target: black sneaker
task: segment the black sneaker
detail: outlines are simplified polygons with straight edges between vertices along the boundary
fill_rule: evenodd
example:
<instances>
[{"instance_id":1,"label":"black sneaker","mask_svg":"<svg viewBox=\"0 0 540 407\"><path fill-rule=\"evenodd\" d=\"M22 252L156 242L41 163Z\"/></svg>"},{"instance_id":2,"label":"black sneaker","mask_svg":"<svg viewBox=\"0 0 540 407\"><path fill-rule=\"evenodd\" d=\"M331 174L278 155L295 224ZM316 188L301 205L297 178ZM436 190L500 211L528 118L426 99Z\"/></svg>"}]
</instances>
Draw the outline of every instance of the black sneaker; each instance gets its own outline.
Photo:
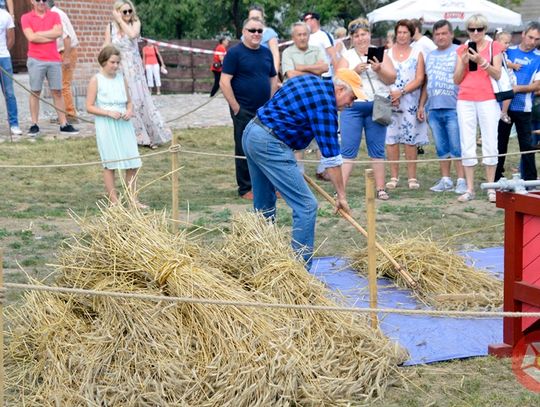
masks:
<instances>
[{"instance_id":1,"label":"black sneaker","mask_svg":"<svg viewBox=\"0 0 540 407\"><path fill-rule=\"evenodd\" d=\"M60 126L60 131L61 133L72 134L74 135L79 134L79 130L73 127L71 124L67 123L63 126Z\"/></svg>"},{"instance_id":2,"label":"black sneaker","mask_svg":"<svg viewBox=\"0 0 540 407\"><path fill-rule=\"evenodd\" d=\"M28 132L28 133L31 137L35 137L36 136L40 133L40 129L38 125L37 124L33 124L30 128Z\"/></svg>"}]
</instances>

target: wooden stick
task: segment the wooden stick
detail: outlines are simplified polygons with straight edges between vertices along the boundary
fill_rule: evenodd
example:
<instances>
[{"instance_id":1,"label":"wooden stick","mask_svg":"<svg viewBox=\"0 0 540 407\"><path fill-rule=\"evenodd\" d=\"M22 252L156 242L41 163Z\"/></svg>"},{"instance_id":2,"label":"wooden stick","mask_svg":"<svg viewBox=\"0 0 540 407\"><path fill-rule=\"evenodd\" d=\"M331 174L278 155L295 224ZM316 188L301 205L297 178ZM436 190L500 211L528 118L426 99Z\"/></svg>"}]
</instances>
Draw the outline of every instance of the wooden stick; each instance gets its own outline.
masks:
<instances>
[{"instance_id":1,"label":"wooden stick","mask_svg":"<svg viewBox=\"0 0 540 407\"><path fill-rule=\"evenodd\" d=\"M474 293L462 293L460 294L438 294L433 296L433 300L440 302L463 301L471 300L470 301L482 300L486 298L486 296L480 294Z\"/></svg>"},{"instance_id":2,"label":"wooden stick","mask_svg":"<svg viewBox=\"0 0 540 407\"><path fill-rule=\"evenodd\" d=\"M3 305L6 300L6 294L4 290L3 281L3 254L0 249L0 296L3 298L0 298L0 406L4 406L4 387L5 382L4 377L4 330L3 317L4 307Z\"/></svg>"},{"instance_id":3,"label":"wooden stick","mask_svg":"<svg viewBox=\"0 0 540 407\"><path fill-rule=\"evenodd\" d=\"M373 171L372 169L365 169L365 193L367 224L367 234L368 272L368 278L370 302L370 308L377 308L377 257L375 249L376 239L375 199L375 183ZM371 315L371 325L373 329L378 329L378 320L377 313L373 312Z\"/></svg>"},{"instance_id":4,"label":"wooden stick","mask_svg":"<svg viewBox=\"0 0 540 407\"><path fill-rule=\"evenodd\" d=\"M172 223L172 233L176 233L178 231L179 209L179 186L178 161L179 156L177 151L173 148L173 151L171 152L172 178L172 217L174 221ZM176 135L173 135L171 143L171 147L175 147L177 143Z\"/></svg>"},{"instance_id":5,"label":"wooden stick","mask_svg":"<svg viewBox=\"0 0 540 407\"><path fill-rule=\"evenodd\" d=\"M393 257L377 242L376 242L375 246L392 264L397 272L401 275L409 287L413 289L417 287L417 283L407 271L401 267ZM304 173L304 177L307 183L311 186L325 198L329 202L335 205L335 200L323 189L317 184L308 176ZM368 236L366 230L350 215L341 209L337 212L350 223L355 228L366 237Z\"/></svg>"}]
</instances>

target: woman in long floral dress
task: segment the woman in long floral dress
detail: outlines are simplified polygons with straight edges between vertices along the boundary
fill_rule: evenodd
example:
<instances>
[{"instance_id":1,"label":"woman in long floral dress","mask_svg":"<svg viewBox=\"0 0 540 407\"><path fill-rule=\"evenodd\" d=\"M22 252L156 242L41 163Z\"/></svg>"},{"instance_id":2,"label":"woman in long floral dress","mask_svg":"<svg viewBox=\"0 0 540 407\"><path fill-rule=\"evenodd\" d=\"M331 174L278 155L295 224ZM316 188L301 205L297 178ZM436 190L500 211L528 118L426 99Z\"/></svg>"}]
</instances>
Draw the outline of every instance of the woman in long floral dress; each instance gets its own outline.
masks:
<instances>
[{"instance_id":1,"label":"woman in long floral dress","mask_svg":"<svg viewBox=\"0 0 540 407\"><path fill-rule=\"evenodd\" d=\"M427 127L426 122L419 122L416 117L419 99L424 78L424 62L422 54L410 46L411 41L414 34L414 27L409 20L399 20L395 27L396 43L387 53L394 65L397 75L396 81L391 87L390 95L395 109L392 115L392 122L388 127L386 137L387 159L391 161L398 161L400 156L399 145L404 144L406 160L413 161L417 159L417 146L428 144ZM416 177L416 162L407 163L408 189L418 189L420 185ZM389 189L394 189L398 185L399 177L399 163L390 163L391 180L385 185Z\"/></svg>"},{"instance_id":2,"label":"woman in long floral dress","mask_svg":"<svg viewBox=\"0 0 540 407\"><path fill-rule=\"evenodd\" d=\"M123 75L127 81L134 112L132 120L135 130L138 144L154 148L171 140L171 130L165 127L164 122L152 99L146 83L144 70L137 43L140 34L141 24L136 14L135 8L132 2L128 0L117 0L114 5L112 13L113 21L108 24L105 33L105 45L113 44L121 51L121 67Z\"/></svg>"}]
</instances>

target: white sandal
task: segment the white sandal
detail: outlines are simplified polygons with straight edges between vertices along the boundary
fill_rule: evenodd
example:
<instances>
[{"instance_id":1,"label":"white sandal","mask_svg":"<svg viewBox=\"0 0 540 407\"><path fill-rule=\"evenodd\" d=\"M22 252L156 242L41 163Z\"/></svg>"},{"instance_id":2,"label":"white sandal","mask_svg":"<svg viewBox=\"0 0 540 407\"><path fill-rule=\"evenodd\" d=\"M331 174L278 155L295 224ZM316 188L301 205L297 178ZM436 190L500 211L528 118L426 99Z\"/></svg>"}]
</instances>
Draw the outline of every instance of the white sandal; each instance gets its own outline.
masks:
<instances>
[{"instance_id":1,"label":"white sandal","mask_svg":"<svg viewBox=\"0 0 540 407\"><path fill-rule=\"evenodd\" d=\"M420 188L420 184L418 182L416 178L412 178L408 179L408 187L409 189L413 189L415 190Z\"/></svg>"},{"instance_id":2,"label":"white sandal","mask_svg":"<svg viewBox=\"0 0 540 407\"><path fill-rule=\"evenodd\" d=\"M399 178L396 178L392 177L389 182L386 183L386 188L391 189L395 189L397 187L399 180Z\"/></svg>"}]
</instances>

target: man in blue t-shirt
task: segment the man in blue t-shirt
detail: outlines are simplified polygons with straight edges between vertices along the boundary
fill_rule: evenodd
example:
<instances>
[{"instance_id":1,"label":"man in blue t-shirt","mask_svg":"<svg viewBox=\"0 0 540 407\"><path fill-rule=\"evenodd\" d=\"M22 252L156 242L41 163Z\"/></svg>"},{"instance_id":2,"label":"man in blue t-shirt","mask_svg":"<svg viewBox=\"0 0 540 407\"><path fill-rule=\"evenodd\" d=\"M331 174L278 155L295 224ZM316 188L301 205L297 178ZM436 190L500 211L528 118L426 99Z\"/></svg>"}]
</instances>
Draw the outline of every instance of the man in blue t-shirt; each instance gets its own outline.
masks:
<instances>
[{"instance_id":1,"label":"man in blue t-shirt","mask_svg":"<svg viewBox=\"0 0 540 407\"><path fill-rule=\"evenodd\" d=\"M220 86L222 92L229 105L234 128L235 156L245 156L242 146L242 136L245 128L249 121L255 116L256 110L268 101L277 88L277 74L274 67L273 56L267 48L261 47L261 42L264 26L261 20L253 18L244 20L242 42L230 49L224 58ZM237 158L235 162L238 193L243 199L254 199L251 190L251 181L246 160Z\"/></svg>"},{"instance_id":2,"label":"man in blue t-shirt","mask_svg":"<svg viewBox=\"0 0 540 407\"><path fill-rule=\"evenodd\" d=\"M522 33L522 39L519 45L508 48L507 53L508 61L521 66L514 71L518 82L513 88L515 94L509 108L508 115L516 127L520 151L523 152L533 150L532 143L531 110L534 97L534 92L540 90L540 81L534 78L540 71L540 53L535 49L540 43L540 22L531 22ZM522 155L522 172L521 177L525 180L537 180L537 173L534 153ZM512 124L500 120L498 127L498 153L506 155ZM505 157L501 156L498 161L495 177L496 181L504 176Z\"/></svg>"},{"instance_id":3,"label":"man in blue t-shirt","mask_svg":"<svg viewBox=\"0 0 540 407\"><path fill-rule=\"evenodd\" d=\"M422 121L426 119L425 113L427 109L427 116L434 140L438 157L442 159L461 157L460 135L456 108L458 87L454 82L453 78L457 57L457 45L453 44L453 28L448 20L438 20L433 27L433 37L437 48L429 53L426 58L426 73L427 79L422 89L417 116L418 120ZM464 194L467 190L463 166L460 160L454 160L457 177L456 189L450 177L451 161L440 161L441 178L430 190L434 192L441 192L454 190L457 194Z\"/></svg>"}]
</instances>

